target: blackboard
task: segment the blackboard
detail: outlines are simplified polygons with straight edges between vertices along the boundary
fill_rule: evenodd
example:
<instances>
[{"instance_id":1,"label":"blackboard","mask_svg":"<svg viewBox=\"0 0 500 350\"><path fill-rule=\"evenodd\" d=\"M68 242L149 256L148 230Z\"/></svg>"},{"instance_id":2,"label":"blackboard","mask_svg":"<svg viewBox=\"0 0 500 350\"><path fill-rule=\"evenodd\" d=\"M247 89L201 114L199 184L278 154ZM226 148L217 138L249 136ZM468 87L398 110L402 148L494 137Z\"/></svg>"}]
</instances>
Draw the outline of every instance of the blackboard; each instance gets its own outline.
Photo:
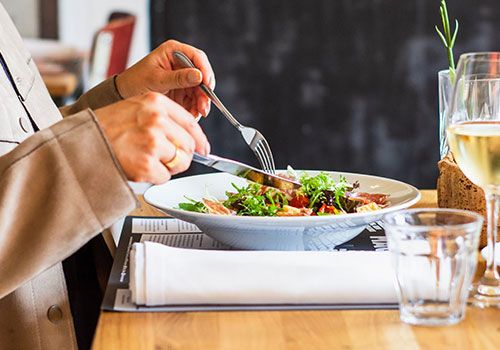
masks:
<instances>
[{"instance_id":1,"label":"blackboard","mask_svg":"<svg viewBox=\"0 0 500 350\"><path fill-rule=\"evenodd\" d=\"M236 0L151 0L151 30L153 47L170 38L191 44L205 51L210 59L217 78L216 93L241 123L258 128L269 140L278 168L290 165L297 169L319 169L372 174L401 180L422 188L435 188L438 175L437 163L439 159L438 128L437 71L448 68L446 52L434 29L435 24L441 25L438 0L312 0L308 1ZM493 51L499 49L500 27L499 21L500 2L475 0L448 1L449 17L459 19L460 29L455 48L456 61L460 53L471 51ZM212 145L212 153L257 165L257 161L237 132L213 107L209 117L201 122ZM186 174L200 173L207 170L194 165Z\"/></svg>"}]
</instances>

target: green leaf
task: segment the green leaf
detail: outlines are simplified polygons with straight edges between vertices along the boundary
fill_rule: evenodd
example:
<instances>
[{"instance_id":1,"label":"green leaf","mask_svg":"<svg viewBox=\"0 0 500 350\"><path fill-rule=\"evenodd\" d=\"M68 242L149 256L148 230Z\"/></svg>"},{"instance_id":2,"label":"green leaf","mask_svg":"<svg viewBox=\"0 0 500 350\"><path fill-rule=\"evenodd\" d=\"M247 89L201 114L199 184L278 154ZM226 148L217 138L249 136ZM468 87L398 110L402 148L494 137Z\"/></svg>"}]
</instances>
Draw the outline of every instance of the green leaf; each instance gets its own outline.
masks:
<instances>
[{"instance_id":1,"label":"green leaf","mask_svg":"<svg viewBox=\"0 0 500 350\"><path fill-rule=\"evenodd\" d=\"M186 199L190 201L190 203L179 203L177 208L187 211L204 213L208 212L208 211L204 203L200 201L196 201L187 197L185 197Z\"/></svg>"},{"instance_id":2,"label":"green leaf","mask_svg":"<svg viewBox=\"0 0 500 350\"><path fill-rule=\"evenodd\" d=\"M340 197L339 200L342 206L343 210L347 213L351 213L355 212L356 207L360 206L364 204L362 201L357 200L344 197Z\"/></svg>"},{"instance_id":3,"label":"green leaf","mask_svg":"<svg viewBox=\"0 0 500 350\"><path fill-rule=\"evenodd\" d=\"M455 18L455 29L452 40L451 39L451 43L450 46L453 47L455 43L455 42L458 32L459 25L457 20Z\"/></svg>"},{"instance_id":4,"label":"green leaf","mask_svg":"<svg viewBox=\"0 0 500 350\"><path fill-rule=\"evenodd\" d=\"M309 198L309 208L313 208L318 203L326 202L327 198L325 192L328 191L333 192L335 202L340 210L344 210L339 199L344 196L346 190L351 187L344 176L340 175L339 182L336 183L330 175L323 172L313 177L306 174L299 179L302 184L301 191L305 193Z\"/></svg>"},{"instance_id":5,"label":"green leaf","mask_svg":"<svg viewBox=\"0 0 500 350\"><path fill-rule=\"evenodd\" d=\"M333 190L335 183L331 176L323 172L313 177L306 174L300 177L300 181L302 184L301 191L305 193L310 199L309 208L311 208L319 201L325 198L323 192L326 190Z\"/></svg>"},{"instance_id":6,"label":"green leaf","mask_svg":"<svg viewBox=\"0 0 500 350\"><path fill-rule=\"evenodd\" d=\"M237 215L246 216L277 216L278 211L282 211L282 206L288 203L283 193L271 187L266 188L263 192L264 186L254 183L249 184L248 186L239 188L233 182L232 186L236 189L236 193L225 192L228 198L223 204L229 208L235 208L237 212Z\"/></svg>"}]
</instances>

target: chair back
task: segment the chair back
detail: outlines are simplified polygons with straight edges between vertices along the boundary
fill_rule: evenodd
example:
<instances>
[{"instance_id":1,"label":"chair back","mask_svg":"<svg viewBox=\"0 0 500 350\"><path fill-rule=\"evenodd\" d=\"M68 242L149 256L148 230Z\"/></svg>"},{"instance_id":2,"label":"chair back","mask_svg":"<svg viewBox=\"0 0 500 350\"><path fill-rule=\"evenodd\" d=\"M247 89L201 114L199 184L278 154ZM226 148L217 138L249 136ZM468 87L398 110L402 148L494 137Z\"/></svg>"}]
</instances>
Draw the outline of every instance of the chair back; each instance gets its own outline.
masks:
<instances>
[{"instance_id":1,"label":"chair back","mask_svg":"<svg viewBox=\"0 0 500 350\"><path fill-rule=\"evenodd\" d=\"M117 13L117 15L111 14L109 22L103 27L98 30L93 41L90 59L89 74L89 86L91 87L112 76L121 73L126 69L136 18L134 15L126 15L123 13Z\"/></svg>"}]
</instances>

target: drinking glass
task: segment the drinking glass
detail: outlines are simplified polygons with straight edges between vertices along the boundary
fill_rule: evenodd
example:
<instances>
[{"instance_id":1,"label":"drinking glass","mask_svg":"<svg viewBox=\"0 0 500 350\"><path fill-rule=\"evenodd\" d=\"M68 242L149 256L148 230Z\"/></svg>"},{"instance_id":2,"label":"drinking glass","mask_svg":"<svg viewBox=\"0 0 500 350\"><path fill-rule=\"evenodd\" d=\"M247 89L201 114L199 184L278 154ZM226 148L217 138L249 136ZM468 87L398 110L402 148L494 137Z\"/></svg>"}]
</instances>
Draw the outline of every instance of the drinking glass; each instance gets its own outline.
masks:
<instances>
[{"instance_id":1,"label":"drinking glass","mask_svg":"<svg viewBox=\"0 0 500 350\"><path fill-rule=\"evenodd\" d=\"M442 70L438 72L438 85L439 107L439 140L440 144L439 148L440 152L440 159L442 159L446 156L449 151L449 146L447 141L445 125L446 125L446 114L448 107L450 97L451 93L452 87L449 70Z\"/></svg>"},{"instance_id":2,"label":"drinking glass","mask_svg":"<svg viewBox=\"0 0 500 350\"><path fill-rule=\"evenodd\" d=\"M446 127L449 146L459 167L469 180L484 190L486 201L487 237L487 249L488 253L485 273L477 283L473 284L469 298L469 304L480 307L491 307L500 308L500 278L494 263L495 245L497 232L500 186L500 52L483 52L481 53L469 53L461 55L458 64L449 107L446 120Z\"/></svg>"},{"instance_id":3,"label":"drinking glass","mask_svg":"<svg viewBox=\"0 0 500 350\"><path fill-rule=\"evenodd\" d=\"M469 287L473 279L477 262L478 242L483 220L482 216L473 212L454 209L428 208L397 211L384 216L383 221L395 274L396 290L398 295L401 321L414 325L435 326L454 324L464 319Z\"/></svg>"}]
</instances>

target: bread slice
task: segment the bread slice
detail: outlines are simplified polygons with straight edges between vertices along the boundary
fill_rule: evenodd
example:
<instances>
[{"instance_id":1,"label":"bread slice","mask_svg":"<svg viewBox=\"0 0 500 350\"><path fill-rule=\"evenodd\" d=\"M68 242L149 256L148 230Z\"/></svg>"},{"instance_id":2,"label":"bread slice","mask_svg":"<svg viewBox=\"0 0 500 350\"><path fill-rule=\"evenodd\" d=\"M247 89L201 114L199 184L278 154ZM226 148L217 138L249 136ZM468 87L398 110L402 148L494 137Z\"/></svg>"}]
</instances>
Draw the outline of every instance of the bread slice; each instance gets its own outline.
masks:
<instances>
[{"instance_id":1,"label":"bread slice","mask_svg":"<svg viewBox=\"0 0 500 350\"><path fill-rule=\"evenodd\" d=\"M452 208L470 210L481 214L485 218L485 222L482 229L480 240L480 247L487 246L486 230L486 208L484 194L483 190L471 182L462 172L455 161L450 151L447 156L437 163L440 173L437 183L437 190L438 206L441 208Z\"/></svg>"}]
</instances>

